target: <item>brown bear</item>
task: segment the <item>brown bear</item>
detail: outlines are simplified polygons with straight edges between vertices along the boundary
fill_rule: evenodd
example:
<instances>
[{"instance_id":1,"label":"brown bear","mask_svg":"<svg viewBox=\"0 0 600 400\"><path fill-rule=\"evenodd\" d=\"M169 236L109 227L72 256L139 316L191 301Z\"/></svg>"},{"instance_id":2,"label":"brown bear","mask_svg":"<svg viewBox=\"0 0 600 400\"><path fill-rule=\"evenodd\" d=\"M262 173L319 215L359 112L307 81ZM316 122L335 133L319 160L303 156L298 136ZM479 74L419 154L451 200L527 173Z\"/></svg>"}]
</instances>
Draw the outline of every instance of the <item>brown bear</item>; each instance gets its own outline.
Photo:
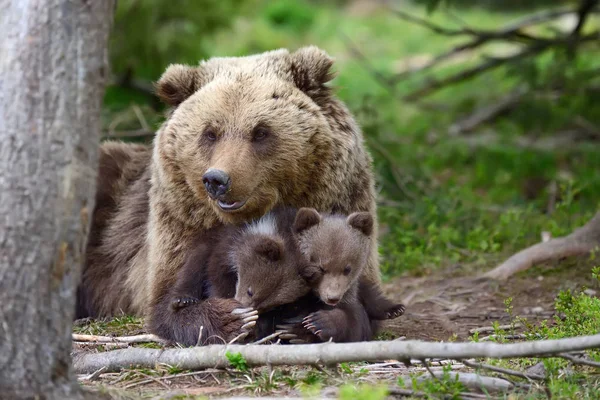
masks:
<instances>
[{"instance_id":1,"label":"brown bear","mask_svg":"<svg viewBox=\"0 0 600 400\"><path fill-rule=\"evenodd\" d=\"M110 189L99 188L99 192L110 193L109 207L101 202L96 206L103 212L94 214L92 230L97 237L88 248L79 297L81 313L93 316L108 316L120 313L145 315L158 305L173 284L196 235L219 224L249 221L263 215L275 206L312 207L320 211L347 214L357 211L376 213L374 182L370 156L365 150L362 134L346 107L336 98L326 84L331 78L332 59L317 47L307 47L291 53L283 49L246 57L209 59L196 66L171 65L156 84L159 97L173 107L157 133L149 153L135 145L103 144L100 158L117 169L114 182L103 182L102 163L98 185L108 185ZM372 244L364 278L378 285L380 281L376 235L371 235ZM231 304L220 311L230 313L237 305Z\"/></svg>"}]
</instances>

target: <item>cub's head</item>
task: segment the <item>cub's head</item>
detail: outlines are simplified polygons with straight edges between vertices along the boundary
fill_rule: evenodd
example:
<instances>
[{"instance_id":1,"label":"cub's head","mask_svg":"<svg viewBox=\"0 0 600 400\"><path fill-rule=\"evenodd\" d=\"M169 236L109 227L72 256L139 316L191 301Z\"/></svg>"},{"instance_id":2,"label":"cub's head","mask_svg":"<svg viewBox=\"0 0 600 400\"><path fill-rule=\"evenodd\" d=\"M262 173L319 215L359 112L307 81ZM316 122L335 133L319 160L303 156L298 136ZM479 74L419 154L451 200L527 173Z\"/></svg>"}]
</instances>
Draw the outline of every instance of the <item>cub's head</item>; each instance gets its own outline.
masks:
<instances>
[{"instance_id":1,"label":"cub's head","mask_svg":"<svg viewBox=\"0 0 600 400\"><path fill-rule=\"evenodd\" d=\"M247 57L213 58L203 62L198 66L171 65L156 84L157 95L173 109L157 137L156 150L161 168L175 184L188 187L194 197L209 203L221 220L228 223L236 223L260 217L283 199L287 202L307 191L319 180L313 171L331 151L330 130L320 107L330 94L325 84L333 78L330 71L333 61L326 53L315 47L307 47L291 53L283 49Z\"/></svg>"},{"instance_id":2,"label":"cub's head","mask_svg":"<svg viewBox=\"0 0 600 400\"><path fill-rule=\"evenodd\" d=\"M293 241L277 233L275 222L269 213L257 222L250 224L237 240L238 245L234 249L231 255L233 265L237 268L238 278L235 299L245 306L254 308L260 312L267 311L277 306L290 303L309 293L311 289L311 284L321 276L319 269L306 264Z\"/></svg>"},{"instance_id":3,"label":"cub's head","mask_svg":"<svg viewBox=\"0 0 600 400\"><path fill-rule=\"evenodd\" d=\"M310 265L319 269L322 275L315 287L321 300L329 305L334 306L341 300L347 291L360 275L367 262L370 246L370 237L373 233L374 221L372 215L367 212L359 212L353 213L346 217L335 215L321 215L313 208L301 208L296 216L293 228L303 256L309 260Z\"/></svg>"}]
</instances>

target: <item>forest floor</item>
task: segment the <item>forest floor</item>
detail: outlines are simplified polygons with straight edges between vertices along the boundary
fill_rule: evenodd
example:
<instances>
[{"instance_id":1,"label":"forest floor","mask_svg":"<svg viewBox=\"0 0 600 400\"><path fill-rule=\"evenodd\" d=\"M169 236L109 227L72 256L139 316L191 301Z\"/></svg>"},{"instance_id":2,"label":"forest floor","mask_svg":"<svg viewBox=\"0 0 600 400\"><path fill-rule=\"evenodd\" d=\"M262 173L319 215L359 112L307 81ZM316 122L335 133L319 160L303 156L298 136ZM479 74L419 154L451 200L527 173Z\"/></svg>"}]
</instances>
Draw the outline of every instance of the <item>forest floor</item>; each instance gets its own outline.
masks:
<instances>
[{"instance_id":1,"label":"forest floor","mask_svg":"<svg viewBox=\"0 0 600 400\"><path fill-rule=\"evenodd\" d=\"M554 302L560 290L581 291L595 286L590 271L592 263L587 257L540 266L514 277L503 283L477 282L468 267L457 265L435 271L426 277L405 276L392 279L383 285L388 296L404 302L408 307L405 315L384 325L378 339L383 340L467 341L474 340L470 329L497 326L479 334L478 341L491 339L483 337L499 332L497 325L513 324L514 329L507 330L506 334L518 334L527 329L513 323L518 316L524 318L534 326L545 320L552 326L555 313ZM241 371L234 368L199 371L183 371L174 366L159 365L154 369L126 369L117 373L106 373L89 380L89 376L78 376L81 384L106 391L121 399L131 398L174 399L266 396L271 398L287 396L298 398L316 395L320 398L361 399L385 399L385 388L398 387L399 378L410 387L412 377L428 372L422 365L414 364L408 367L396 360L383 360L379 363L351 363L330 367L279 367L271 370L265 367ZM123 317L110 321L92 322L75 327L76 333L116 336L145 334L143 324L139 319ZM429 368L434 370L473 371L459 363L433 360ZM98 344L74 344L74 353L108 351L114 348ZM428 389L442 397L452 398L452 386ZM529 394L511 398L539 398L534 387ZM464 393L455 398L478 398L476 393L471 393L472 397ZM162 347L155 343L134 346L151 347ZM537 387L541 399L545 396L542 387ZM587 289L591 296L595 296L594 290ZM512 341L506 337L495 341ZM497 398L483 395L479 391L481 398Z\"/></svg>"}]
</instances>

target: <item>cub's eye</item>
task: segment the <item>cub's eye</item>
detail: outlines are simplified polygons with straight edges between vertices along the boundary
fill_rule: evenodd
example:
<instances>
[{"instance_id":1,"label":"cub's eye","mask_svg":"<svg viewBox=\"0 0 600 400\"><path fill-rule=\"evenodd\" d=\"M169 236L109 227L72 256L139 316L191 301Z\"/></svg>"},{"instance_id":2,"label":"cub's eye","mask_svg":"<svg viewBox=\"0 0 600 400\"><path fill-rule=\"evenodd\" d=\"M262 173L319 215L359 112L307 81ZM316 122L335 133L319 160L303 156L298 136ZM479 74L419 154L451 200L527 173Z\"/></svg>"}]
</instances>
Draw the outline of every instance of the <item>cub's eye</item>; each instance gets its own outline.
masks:
<instances>
[{"instance_id":1,"label":"cub's eye","mask_svg":"<svg viewBox=\"0 0 600 400\"><path fill-rule=\"evenodd\" d=\"M204 133L204 136L207 140L212 141L216 141L217 137L216 132L211 128L207 128Z\"/></svg>"},{"instance_id":2,"label":"cub's eye","mask_svg":"<svg viewBox=\"0 0 600 400\"><path fill-rule=\"evenodd\" d=\"M253 136L253 140L256 141L261 141L265 139L269 134L270 133L268 129L264 127L257 127L254 129Z\"/></svg>"},{"instance_id":3,"label":"cub's eye","mask_svg":"<svg viewBox=\"0 0 600 400\"><path fill-rule=\"evenodd\" d=\"M321 273L325 273L325 269L321 266L319 266L319 269Z\"/></svg>"},{"instance_id":4,"label":"cub's eye","mask_svg":"<svg viewBox=\"0 0 600 400\"><path fill-rule=\"evenodd\" d=\"M348 275L349 275L351 271L351 267L350 266L346 266L343 271L343 274L347 276Z\"/></svg>"},{"instance_id":5,"label":"cub's eye","mask_svg":"<svg viewBox=\"0 0 600 400\"><path fill-rule=\"evenodd\" d=\"M247 291L248 296L252 297L254 293L251 287L249 287Z\"/></svg>"}]
</instances>

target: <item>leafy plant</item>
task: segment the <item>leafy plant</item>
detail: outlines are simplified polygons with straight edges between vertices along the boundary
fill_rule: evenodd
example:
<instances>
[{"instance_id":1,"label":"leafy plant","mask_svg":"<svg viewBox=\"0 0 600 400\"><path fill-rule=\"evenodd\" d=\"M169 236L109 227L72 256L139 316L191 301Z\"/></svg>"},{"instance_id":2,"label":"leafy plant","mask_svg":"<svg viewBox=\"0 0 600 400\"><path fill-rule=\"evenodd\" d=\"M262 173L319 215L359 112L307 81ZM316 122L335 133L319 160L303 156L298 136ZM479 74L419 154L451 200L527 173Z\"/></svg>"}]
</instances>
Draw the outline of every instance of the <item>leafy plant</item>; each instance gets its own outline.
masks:
<instances>
[{"instance_id":1,"label":"leafy plant","mask_svg":"<svg viewBox=\"0 0 600 400\"><path fill-rule=\"evenodd\" d=\"M248 371L250 369L249 368L245 359L241 353L232 353L228 351L225 354L229 362L233 368L239 371L244 372Z\"/></svg>"}]
</instances>

